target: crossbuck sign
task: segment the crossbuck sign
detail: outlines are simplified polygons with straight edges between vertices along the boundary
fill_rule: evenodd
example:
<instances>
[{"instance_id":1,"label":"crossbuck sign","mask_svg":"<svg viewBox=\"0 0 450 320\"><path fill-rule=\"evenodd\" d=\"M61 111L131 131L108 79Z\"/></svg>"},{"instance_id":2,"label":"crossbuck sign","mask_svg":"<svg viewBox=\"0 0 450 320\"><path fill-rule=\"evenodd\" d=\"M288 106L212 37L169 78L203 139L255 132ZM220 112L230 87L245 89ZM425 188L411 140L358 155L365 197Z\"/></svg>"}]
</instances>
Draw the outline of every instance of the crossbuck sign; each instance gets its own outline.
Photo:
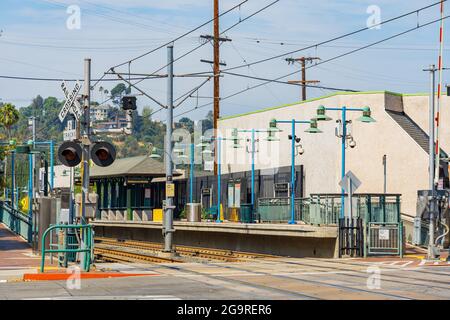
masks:
<instances>
[{"instance_id":1,"label":"crossbuck sign","mask_svg":"<svg viewBox=\"0 0 450 320\"><path fill-rule=\"evenodd\" d=\"M66 98L66 101L64 105L59 114L59 118L61 122L63 122L69 111L73 114L77 120L77 121L80 120L82 113L82 109L77 99L78 94L81 88L81 84L77 81L73 90L70 93L65 82L64 80L61 85L61 87L63 91Z\"/></svg>"}]
</instances>

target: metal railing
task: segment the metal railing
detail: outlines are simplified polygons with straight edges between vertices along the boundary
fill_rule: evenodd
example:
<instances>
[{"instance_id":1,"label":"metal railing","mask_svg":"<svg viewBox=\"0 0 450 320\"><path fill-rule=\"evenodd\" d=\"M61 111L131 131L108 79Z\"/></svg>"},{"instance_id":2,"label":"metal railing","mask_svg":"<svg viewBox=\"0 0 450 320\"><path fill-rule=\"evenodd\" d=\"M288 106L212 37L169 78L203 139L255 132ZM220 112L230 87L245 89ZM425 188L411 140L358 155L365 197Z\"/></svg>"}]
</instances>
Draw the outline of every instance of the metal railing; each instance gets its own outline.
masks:
<instances>
[{"instance_id":1,"label":"metal railing","mask_svg":"<svg viewBox=\"0 0 450 320\"><path fill-rule=\"evenodd\" d=\"M68 259L67 254L83 253L85 256L81 261L83 262L82 269L85 271L89 271L93 254L93 238L92 225L88 224L84 225L51 225L44 233L41 240L41 272L44 272L45 264L45 255L48 253L52 254L57 253L61 253L65 254L64 261L70 260ZM76 237L77 241L73 241L68 236L68 232L63 232L55 237L55 236L52 232L56 230L73 231L73 233ZM46 249L45 243L48 235L50 235L50 240L49 249ZM53 243L54 238L58 238L58 244ZM50 249L56 245L58 249Z\"/></svg>"},{"instance_id":2,"label":"metal railing","mask_svg":"<svg viewBox=\"0 0 450 320\"><path fill-rule=\"evenodd\" d=\"M31 219L27 214L20 211L11 207L9 203L5 201L0 201L0 221L6 225L11 231L18 235L19 235L29 243L31 243L32 239L32 223Z\"/></svg>"},{"instance_id":3,"label":"metal railing","mask_svg":"<svg viewBox=\"0 0 450 320\"><path fill-rule=\"evenodd\" d=\"M295 220L315 225L338 225L340 211L341 209L341 194L313 194L308 198L295 198ZM366 223L373 222L400 222L400 194L355 194L353 197L353 216L360 218ZM290 198L286 197L275 197L273 198L262 198L258 199L257 215L261 222L286 222L290 220Z\"/></svg>"}]
</instances>

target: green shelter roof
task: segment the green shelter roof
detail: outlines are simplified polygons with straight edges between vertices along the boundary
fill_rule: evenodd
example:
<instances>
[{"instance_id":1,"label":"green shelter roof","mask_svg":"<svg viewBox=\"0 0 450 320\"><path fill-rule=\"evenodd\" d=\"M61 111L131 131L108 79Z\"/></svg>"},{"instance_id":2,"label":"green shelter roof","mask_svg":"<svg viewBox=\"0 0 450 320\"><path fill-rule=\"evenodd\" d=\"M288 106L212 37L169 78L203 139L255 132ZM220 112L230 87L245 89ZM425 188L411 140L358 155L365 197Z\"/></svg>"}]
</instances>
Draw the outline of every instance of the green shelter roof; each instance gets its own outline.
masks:
<instances>
[{"instance_id":1,"label":"green shelter roof","mask_svg":"<svg viewBox=\"0 0 450 320\"><path fill-rule=\"evenodd\" d=\"M94 165L90 170L90 178L113 177L137 176L144 177L165 177L165 167L163 162L153 159L148 156L138 156L136 157L132 157L126 158L116 159L112 165L108 167L101 167Z\"/></svg>"}]
</instances>

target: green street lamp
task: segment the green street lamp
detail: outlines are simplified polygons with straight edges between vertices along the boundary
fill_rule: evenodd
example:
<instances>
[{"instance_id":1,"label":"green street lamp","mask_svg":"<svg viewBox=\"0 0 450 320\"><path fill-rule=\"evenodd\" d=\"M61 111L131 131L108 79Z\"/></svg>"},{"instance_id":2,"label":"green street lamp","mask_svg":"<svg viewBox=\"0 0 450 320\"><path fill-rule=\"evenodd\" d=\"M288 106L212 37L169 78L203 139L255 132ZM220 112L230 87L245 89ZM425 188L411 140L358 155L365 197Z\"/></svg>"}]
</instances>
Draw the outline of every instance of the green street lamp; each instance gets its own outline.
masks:
<instances>
[{"instance_id":1,"label":"green street lamp","mask_svg":"<svg viewBox=\"0 0 450 320\"><path fill-rule=\"evenodd\" d=\"M363 116L357 118L357 120L366 123L372 123L377 121L371 117L371 112L370 108L366 106L362 108L363 112Z\"/></svg>"},{"instance_id":2,"label":"green street lamp","mask_svg":"<svg viewBox=\"0 0 450 320\"><path fill-rule=\"evenodd\" d=\"M317 109L317 116L314 118L313 119L317 121L329 121L333 119L331 118L326 115L326 108L322 105L320 105Z\"/></svg>"},{"instance_id":3,"label":"green street lamp","mask_svg":"<svg viewBox=\"0 0 450 320\"><path fill-rule=\"evenodd\" d=\"M332 119L325 115L326 111L341 111L341 117L340 121L342 126L342 134L337 135L341 140L341 175L343 179L345 175L345 159L346 159L345 155L346 143L347 139L350 139L350 147L354 148L356 144L352 137L347 134L347 124L352 121L347 120L347 111L360 112L364 114L356 120L365 123L370 123L377 122L371 116L371 112L370 107L366 106L362 108L347 108L345 105L341 108L327 108L321 105L317 109L317 115L315 120L320 121L328 121ZM344 218L345 206L345 193L344 189L341 189L341 206L340 219Z\"/></svg>"},{"instance_id":4,"label":"green street lamp","mask_svg":"<svg viewBox=\"0 0 450 320\"><path fill-rule=\"evenodd\" d=\"M153 159L160 159L161 157L162 156L157 153L157 149L158 148L154 147L153 146L152 151L149 157Z\"/></svg>"},{"instance_id":5,"label":"green street lamp","mask_svg":"<svg viewBox=\"0 0 450 320\"><path fill-rule=\"evenodd\" d=\"M291 141L291 176L290 207L291 217L288 223L291 224L296 224L295 213L295 196L296 190L295 167L295 157L304 153L304 151L301 145L296 145L296 143L300 143L301 139L296 136L296 125L299 124L305 125L309 125L309 128L304 132L311 133L321 133L322 131L318 129L317 121L315 119L307 120L297 120L293 119L289 120L280 120L272 119L269 124L269 132L274 132L282 131L277 128L277 123L287 124L291 124L291 135L288 136ZM266 140L273 141L275 140L274 135Z\"/></svg>"},{"instance_id":6,"label":"green street lamp","mask_svg":"<svg viewBox=\"0 0 450 320\"><path fill-rule=\"evenodd\" d=\"M282 130L277 127L277 121L276 119L272 119L269 124L268 133L268 137L265 139L268 141L279 141L280 139L276 137L276 134L280 132L282 132Z\"/></svg>"},{"instance_id":7,"label":"green street lamp","mask_svg":"<svg viewBox=\"0 0 450 320\"><path fill-rule=\"evenodd\" d=\"M318 130L318 125L317 120L313 119L310 122L310 127L306 130L305 131L305 132L310 133L322 133L322 132L319 128Z\"/></svg>"}]
</instances>

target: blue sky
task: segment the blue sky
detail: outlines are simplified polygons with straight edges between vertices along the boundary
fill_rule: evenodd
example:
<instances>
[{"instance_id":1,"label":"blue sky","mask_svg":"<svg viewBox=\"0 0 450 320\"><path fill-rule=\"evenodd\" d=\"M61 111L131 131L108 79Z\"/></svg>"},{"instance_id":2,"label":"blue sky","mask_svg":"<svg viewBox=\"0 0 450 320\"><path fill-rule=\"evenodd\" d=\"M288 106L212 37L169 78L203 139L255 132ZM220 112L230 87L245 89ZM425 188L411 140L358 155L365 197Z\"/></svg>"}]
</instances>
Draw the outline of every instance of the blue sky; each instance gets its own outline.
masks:
<instances>
[{"instance_id":1,"label":"blue sky","mask_svg":"<svg viewBox=\"0 0 450 320\"><path fill-rule=\"evenodd\" d=\"M94 79L100 76L110 67L125 61L162 44L211 18L212 14L212 0L127 0L1 0L0 8L0 75L66 78L82 77L84 57L92 58ZM382 21L436 2L428 0L397 1L387 0L332 1L326 0L305 1L295 0L281 0L272 7L232 29L226 34L234 41L222 45L221 57L229 67L261 59L300 48L364 27L369 16L366 9L371 5L380 6ZM321 80L323 86L365 90L389 90L399 92L423 92L428 90L428 75L421 69L437 61L438 36L439 24L434 24L377 46L308 70L308 78ZM383 26L378 30L371 30L314 49L301 52L293 56L319 56L324 60L366 44L437 18L440 8L436 6L429 10ZM255 110L260 108L299 101L300 88L272 83L222 101L222 116ZM35 95L63 97L59 83L22 81L0 79L0 97L3 102L11 101L18 106L26 106ZM289 66L282 57L266 63L234 71L239 73L267 78L273 78L295 71L296 66ZM175 73L206 71L211 67L199 61L212 58L212 47L207 45L175 64ZM239 8L221 19L222 30L273 1L271 0L250 0ZM150 73L166 64L166 50L162 49L132 64L131 72ZM222 97L260 83L255 80L227 76L222 79ZM199 35L212 33L212 24L175 43L175 58L199 45ZM176 114L211 101L212 85L208 83L198 92L200 99L190 99L177 110ZM141 88L162 101L166 99L166 80L150 80L142 83ZM81 30L69 30L66 26L67 15L66 10L69 5L78 5L81 10ZM202 79L177 79L175 83L176 97L202 82ZM221 0L221 11L225 11L242 0ZM309 89L307 94L310 98L332 93L327 90ZM189 114L193 118L204 117L210 106ZM140 97L139 106L149 105L156 110L156 105L148 99ZM95 100L103 99L97 88L93 91ZM113 83L101 83L103 87L110 89ZM164 113L155 115L163 120ZM296 79L297 75L284 80ZM448 62L446 49L444 59Z\"/></svg>"}]
</instances>

